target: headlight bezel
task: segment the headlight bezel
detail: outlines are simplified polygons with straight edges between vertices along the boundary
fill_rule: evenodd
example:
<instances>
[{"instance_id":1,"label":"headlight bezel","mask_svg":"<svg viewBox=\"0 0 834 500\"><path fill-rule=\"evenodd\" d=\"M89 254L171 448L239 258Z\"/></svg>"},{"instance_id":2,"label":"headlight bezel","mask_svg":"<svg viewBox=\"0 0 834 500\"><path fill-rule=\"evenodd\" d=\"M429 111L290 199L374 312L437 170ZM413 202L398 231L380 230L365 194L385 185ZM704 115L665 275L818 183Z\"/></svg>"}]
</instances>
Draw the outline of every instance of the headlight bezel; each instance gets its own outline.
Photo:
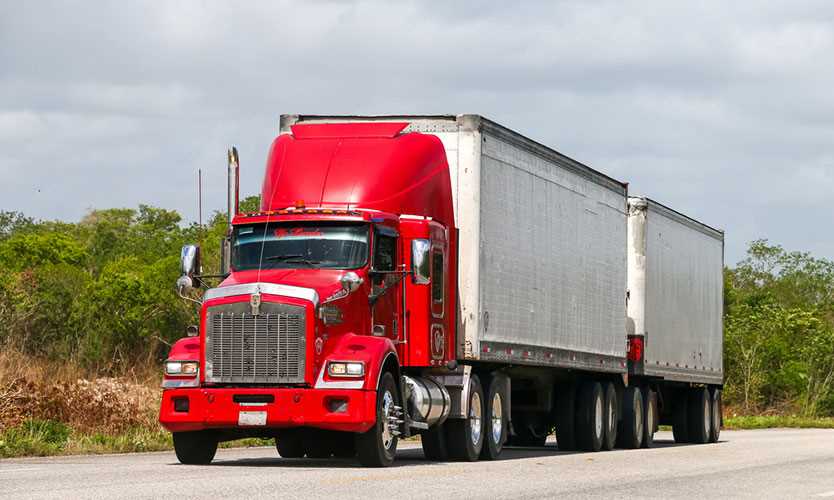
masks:
<instances>
[{"instance_id":1,"label":"headlight bezel","mask_svg":"<svg viewBox=\"0 0 834 500\"><path fill-rule=\"evenodd\" d=\"M170 360L170 359L165 362L163 370L166 377L183 377L192 378L198 376L199 372L199 362L196 360Z\"/></svg>"},{"instance_id":2,"label":"headlight bezel","mask_svg":"<svg viewBox=\"0 0 834 500\"><path fill-rule=\"evenodd\" d=\"M352 378L356 379L365 377L365 365L364 361L350 361L332 360L327 362L326 368L328 376L335 378Z\"/></svg>"}]
</instances>

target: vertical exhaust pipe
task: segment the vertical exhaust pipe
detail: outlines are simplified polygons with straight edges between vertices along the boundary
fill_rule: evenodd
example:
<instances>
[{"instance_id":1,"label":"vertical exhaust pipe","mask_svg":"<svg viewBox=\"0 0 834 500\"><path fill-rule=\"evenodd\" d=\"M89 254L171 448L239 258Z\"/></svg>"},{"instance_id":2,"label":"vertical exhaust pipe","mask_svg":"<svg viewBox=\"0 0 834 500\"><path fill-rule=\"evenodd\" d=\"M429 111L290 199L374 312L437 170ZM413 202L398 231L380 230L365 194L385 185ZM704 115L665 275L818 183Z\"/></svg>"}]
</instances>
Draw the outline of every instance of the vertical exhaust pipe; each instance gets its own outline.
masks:
<instances>
[{"instance_id":1,"label":"vertical exhaust pipe","mask_svg":"<svg viewBox=\"0 0 834 500\"><path fill-rule=\"evenodd\" d=\"M221 243L221 265L220 274L228 275L230 271L231 249L232 222L233 218L239 211L239 160L237 148L233 147L227 151L228 166L227 175L227 233Z\"/></svg>"}]
</instances>

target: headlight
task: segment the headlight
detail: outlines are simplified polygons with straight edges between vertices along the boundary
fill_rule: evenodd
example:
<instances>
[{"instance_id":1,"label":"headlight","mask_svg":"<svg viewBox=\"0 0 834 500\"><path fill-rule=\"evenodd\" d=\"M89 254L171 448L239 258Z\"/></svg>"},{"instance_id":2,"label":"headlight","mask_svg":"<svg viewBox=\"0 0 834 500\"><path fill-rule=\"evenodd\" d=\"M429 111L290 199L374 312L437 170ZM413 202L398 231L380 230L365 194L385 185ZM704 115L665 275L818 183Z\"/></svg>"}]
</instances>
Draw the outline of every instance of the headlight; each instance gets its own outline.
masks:
<instances>
[{"instance_id":1,"label":"headlight","mask_svg":"<svg viewBox=\"0 0 834 500\"><path fill-rule=\"evenodd\" d=\"M199 364L197 361L167 361L165 364L165 374L171 376L196 376L198 372Z\"/></svg>"},{"instance_id":2,"label":"headlight","mask_svg":"<svg viewBox=\"0 0 834 500\"><path fill-rule=\"evenodd\" d=\"M328 374L333 377L364 377L364 363L360 362L329 362L327 366Z\"/></svg>"}]
</instances>

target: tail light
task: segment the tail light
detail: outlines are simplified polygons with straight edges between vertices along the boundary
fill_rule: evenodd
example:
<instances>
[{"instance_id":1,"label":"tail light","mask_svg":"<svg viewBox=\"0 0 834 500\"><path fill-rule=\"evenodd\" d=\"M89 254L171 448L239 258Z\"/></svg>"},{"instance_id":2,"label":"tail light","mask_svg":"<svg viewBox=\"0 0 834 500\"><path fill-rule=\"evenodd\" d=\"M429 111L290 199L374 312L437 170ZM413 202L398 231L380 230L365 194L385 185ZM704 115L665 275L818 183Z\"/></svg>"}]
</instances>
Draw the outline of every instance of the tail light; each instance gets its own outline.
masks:
<instances>
[{"instance_id":1,"label":"tail light","mask_svg":"<svg viewBox=\"0 0 834 500\"><path fill-rule=\"evenodd\" d=\"M634 362L642 362L643 358L644 346L644 336L630 336L628 340L627 360Z\"/></svg>"}]
</instances>

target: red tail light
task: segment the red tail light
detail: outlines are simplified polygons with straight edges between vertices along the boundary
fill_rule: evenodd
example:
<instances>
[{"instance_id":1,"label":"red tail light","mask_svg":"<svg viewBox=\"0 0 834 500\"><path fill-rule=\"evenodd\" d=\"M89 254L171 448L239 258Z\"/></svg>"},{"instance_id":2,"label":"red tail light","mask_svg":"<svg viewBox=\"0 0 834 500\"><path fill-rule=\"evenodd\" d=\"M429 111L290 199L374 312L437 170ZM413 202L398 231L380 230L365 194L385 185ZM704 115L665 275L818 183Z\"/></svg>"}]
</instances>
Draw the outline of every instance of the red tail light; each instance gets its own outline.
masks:
<instances>
[{"instance_id":1,"label":"red tail light","mask_svg":"<svg viewBox=\"0 0 834 500\"><path fill-rule=\"evenodd\" d=\"M628 348L627 357L629 361L638 362L642 362L643 358L644 342L643 336L630 336L628 340Z\"/></svg>"}]
</instances>

